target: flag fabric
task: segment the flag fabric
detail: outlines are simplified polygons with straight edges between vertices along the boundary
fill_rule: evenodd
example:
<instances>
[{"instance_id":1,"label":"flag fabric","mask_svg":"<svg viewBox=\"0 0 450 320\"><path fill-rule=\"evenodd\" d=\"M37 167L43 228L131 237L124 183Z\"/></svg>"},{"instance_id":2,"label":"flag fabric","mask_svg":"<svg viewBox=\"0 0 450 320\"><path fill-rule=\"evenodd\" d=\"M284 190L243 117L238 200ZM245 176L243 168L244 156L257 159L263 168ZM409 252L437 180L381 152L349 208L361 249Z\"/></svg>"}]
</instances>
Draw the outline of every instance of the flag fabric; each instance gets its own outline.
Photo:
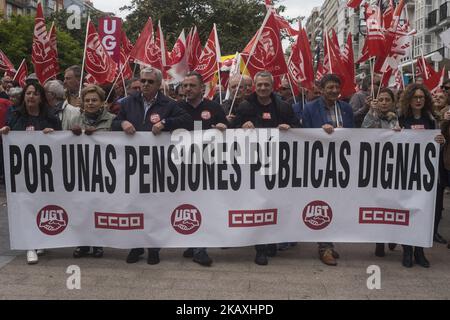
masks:
<instances>
[{"instance_id":1,"label":"flag fabric","mask_svg":"<svg viewBox=\"0 0 450 320\"><path fill-rule=\"evenodd\" d=\"M41 2L39 2L37 6L32 47L32 60L37 78L42 85L47 81L56 77L57 72L55 52L52 48L50 39L46 29Z\"/></svg>"},{"instance_id":2,"label":"flag fabric","mask_svg":"<svg viewBox=\"0 0 450 320\"><path fill-rule=\"evenodd\" d=\"M213 78L218 69L220 58L220 47L218 43L216 27L215 23L211 32L200 57L196 68L195 69L202 77L204 83L210 82Z\"/></svg>"},{"instance_id":3,"label":"flag fabric","mask_svg":"<svg viewBox=\"0 0 450 320\"><path fill-rule=\"evenodd\" d=\"M122 73L122 77L125 79L131 79L133 76L133 72L129 64L126 60L128 56L125 52L125 48L121 46L120 51L120 62L119 67L117 71L118 73L123 69Z\"/></svg>"},{"instance_id":4,"label":"flag fabric","mask_svg":"<svg viewBox=\"0 0 450 320\"><path fill-rule=\"evenodd\" d=\"M247 64L247 68L251 76L254 77L257 72L266 70L265 71L271 72L274 77L284 75L288 73L288 69L284 57L281 41L281 36L272 11L268 11L268 15L260 29L260 38L256 39L259 32L253 37L241 54L243 61ZM251 51L256 41L257 41L255 49L252 56L250 56Z\"/></svg>"},{"instance_id":5,"label":"flag fabric","mask_svg":"<svg viewBox=\"0 0 450 320\"><path fill-rule=\"evenodd\" d=\"M88 24L85 58L85 66L86 70L95 80L99 84L110 83L114 82L117 68L117 64L113 60L112 58L107 52L100 40L97 32L93 23L89 19Z\"/></svg>"},{"instance_id":6,"label":"flag fabric","mask_svg":"<svg viewBox=\"0 0 450 320\"><path fill-rule=\"evenodd\" d=\"M300 30L295 30L285 18L278 14L278 13L273 6L271 1L267 0L265 5L267 10L271 10L272 11L276 21L277 26L279 30L284 30L289 36L293 37L298 35L299 31Z\"/></svg>"},{"instance_id":7,"label":"flag fabric","mask_svg":"<svg viewBox=\"0 0 450 320\"><path fill-rule=\"evenodd\" d=\"M368 52L371 57L385 56L385 35L382 26L380 7L376 6L370 6L366 3L366 13L367 33L366 40L367 48Z\"/></svg>"},{"instance_id":8,"label":"flag fabric","mask_svg":"<svg viewBox=\"0 0 450 320\"><path fill-rule=\"evenodd\" d=\"M133 45L126 35L125 31L122 30L121 39L121 45L124 50L124 53L127 55L129 55L133 49Z\"/></svg>"},{"instance_id":9,"label":"flag fabric","mask_svg":"<svg viewBox=\"0 0 450 320\"><path fill-rule=\"evenodd\" d=\"M159 63L160 67L159 68L157 68L161 70L163 74L163 77L166 81L169 77L169 74L167 72L170 68L171 61L170 60L170 56L167 50L167 49L163 33L161 26L160 21L158 21L157 35L156 36L155 45L157 46L158 50L156 50L158 59L159 59Z\"/></svg>"},{"instance_id":10,"label":"flag fabric","mask_svg":"<svg viewBox=\"0 0 450 320\"><path fill-rule=\"evenodd\" d=\"M416 67L423 79L425 85L430 91L432 94L436 91L442 86L445 74L445 67L439 72L435 71L433 67L426 61L423 55L418 59Z\"/></svg>"},{"instance_id":11,"label":"flag fabric","mask_svg":"<svg viewBox=\"0 0 450 320\"><path fill-rule=\"evenodd\" d=\"M138 64L143 65L151 66L157 68L157 64L161 62L158 59L158 52L159 48L155 44L153 32L153 25L152 20L150 16L147 22L137 40L134 47L131 52L130 55Z\"/></svg>"},{"instance_id":12,"label":"flag fabric","mask_svg":"<svg viewBox=\"0 0 450 320\"><path fill-rule=\"evenodd\" d=\"M338 50L339 46L330 39L328 32L325 35L325 52L323 66L325 74L329 73L336 74L341 80L341 97L348 97L352 95L355 91L354 75L351 74L351 70L347 70L342 59L340 50Z\"/></svg>"},{"instance_id":13,"label":"flag fabric","mask_svg":"<svg viewBox=\"0 0 450 320\"><path fill-rule=\"evenodd\" d=\"M11 72L14 70L14 66L3 51L1 49L0 51L0 70L2 71Z\"/></svg>"},{"instance_id":14,"label":"flag fabric","mask_svg":"<svg viewBox=\"0 0 450 320\"><path fill-rule=\"evenodd\" d=\"M348 0L347 5L348 7L353 8L355 9L361 5L362 1L363 0Z\"/></svg>"},{"instance_id":15,"label":"flag fabric","mask_svg":"<svg viewBox=\"0 0 450 320\"><path fill-rule=\"evenodd\" d=\"M292 50L291 55L288 62L288 74L290 78L291 83L294 88L297 88L296 83L300 82L302 86L312 91L314 84L314 77L313 60L311 51L307 35L305 29L301 28L300 32L295 44L292 46ZM297 94L299 92L294 92Z\"/></svg>"},{"instance_id":16,"label":"flag fabric","mask_svg":"<svg viewBox=\"0 0 450 320\"><path fill-rule=\"evenodd\" d=\"M350 81L353 83L354 87L357 87L356 82L356 76L354 58L353 44L352 35L353 34L349 33L347 38L347 42L342 53L343 62L346 72L347 70L348 76L348 81Z\"/></svg>"},{"instance_id":17,"label":"flag fabric","mask_svg":"<svg viewBox=\"0 0 450 320\"><path fill-rule=\"evenodd\" d=\"M27 60L23 59L13 79L13 80L18 82L21 87L24 88L26 84L26 80L28 73L28 71L26 61Z\"/></svg>"},{"instance_id":18,"label":"flag fabric","mask_svg":"<svg viewBox=\"0 0 450 320\"><path fill-rule=\"evenodd\" d=\"M172 78L172 82L181 82L189 70L187 53L186 46L186 42L185 33L183 29L177 40L170 54L170 64L171 66L168 72Z\"/></svg>"},{"instance_id":19,"label":"flag fabric","mask_svg":"<svg viewBox=\"0 0 450 320\"><path fill-rule=\"evenodd\" d=\"M195 70L198 64L200 57L202 53L202 48L199 35L196 26L194 26L194 27L190 32L187 38L186 43L186 48L188 59L188 64L189 70Z\"/></svg>"},{"instance_id":20,"label":"flag fabric","mask_svg":"<svg viewBox=\"0 0 450 320\"><path fill-rule=\"evenodd\" d=\"M396 90L399 90L404 89L405 86L404 83L402 75L400 68L397 68L394 73L395 82L394 86Z\"/></svg>"}]
</instances>

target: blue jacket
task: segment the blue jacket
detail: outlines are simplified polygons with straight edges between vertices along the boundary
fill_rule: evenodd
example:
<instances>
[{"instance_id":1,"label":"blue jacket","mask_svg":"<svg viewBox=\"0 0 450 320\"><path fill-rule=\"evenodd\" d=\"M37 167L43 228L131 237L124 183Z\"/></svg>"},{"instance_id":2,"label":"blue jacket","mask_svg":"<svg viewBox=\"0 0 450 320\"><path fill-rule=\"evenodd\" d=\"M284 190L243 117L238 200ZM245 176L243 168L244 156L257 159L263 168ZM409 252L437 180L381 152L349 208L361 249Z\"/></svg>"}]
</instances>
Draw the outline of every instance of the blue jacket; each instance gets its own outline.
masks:
<instances>
[{"instance_id":1,"label":"blue jacket","mask_svg":"<svg viewBox=\"0 0 450 320\"><path fill-rule=\"evenodd\" d=\"M151 131L154 124L164 119L166 122L165 127L163 131L170 131L181 128L189 130L193 126L193 121L190 115L184 110L178 106L176 102L168 98L161 92L159 92L155 103L150 108L146 115L145 112L143 98L141 93L130 95L121 102L121 108L119 113L112 123L112 131L122 131L121 123L125 120L129 121L135 127L136 131Z\"/></svg>"},{"instance_id":2,"label":"blue jacket","mask_svg":"<svg viewBox=\"0 0 450 320\"><path fill-rule=\"evenodd\" d=\"M323 97L321 97L305 105L303 113L303 128L321 128L325 124L329 123L330 124L327 120L325 101ZM354 124L353 113L351 106L347 103L342 101L338 101L337 104L341 111L343 124L343 128L354 128Z\"/></svg>"}]
</instances>

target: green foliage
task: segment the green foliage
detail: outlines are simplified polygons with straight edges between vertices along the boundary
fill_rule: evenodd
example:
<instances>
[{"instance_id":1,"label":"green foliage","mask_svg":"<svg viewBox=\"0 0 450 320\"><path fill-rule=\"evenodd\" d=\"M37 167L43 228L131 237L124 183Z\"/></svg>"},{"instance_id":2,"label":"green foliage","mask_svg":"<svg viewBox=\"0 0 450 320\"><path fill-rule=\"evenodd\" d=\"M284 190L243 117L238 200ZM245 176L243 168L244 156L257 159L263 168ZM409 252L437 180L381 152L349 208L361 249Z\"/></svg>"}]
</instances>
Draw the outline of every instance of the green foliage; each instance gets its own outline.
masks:
<instances>
[{"instance_id":1,"label":"green foliage","mask_svg":"<svg viewBox=\"0 0 450 320\"><path fill-rule=\"evenodd\" d=\"M17 69L23 58L27 59L26 60L29 72L33 72L33 68L31 59L31 55L34 27L34 17L30 16L12 16L10 20L0 20L0 48L8 57ZM73 36L57 23L57 41L60 69L62 71L70 65L81 64L83 51L84 39L84 33L79 30L74 31ZM46 19L47 23L47 29L49 30L52 19Z\"/></svg>"},{"instance_id":2,"label":"green foliage","mask_svg":"<svg viewBox=\"0 0 450 320\"><path fill-rule=\"evenodd\" d=\"M168 0L164 1L156 0L132 0L131 5L123 7L122 9L133 10L127 17L124 27L130 39L134 42L145 24L150 15L155 26L160 19L169 49L170 50L182 29L185 29L186 34L192 26L196 25L199 31L200 36L203 46L206 41L214 23L216 23L222 52L223 55L232 54L243 49L257 31L263 20L266 12L264 0ZM281 11L285 9L281 7Z\"/></svg>"}]
</instances>

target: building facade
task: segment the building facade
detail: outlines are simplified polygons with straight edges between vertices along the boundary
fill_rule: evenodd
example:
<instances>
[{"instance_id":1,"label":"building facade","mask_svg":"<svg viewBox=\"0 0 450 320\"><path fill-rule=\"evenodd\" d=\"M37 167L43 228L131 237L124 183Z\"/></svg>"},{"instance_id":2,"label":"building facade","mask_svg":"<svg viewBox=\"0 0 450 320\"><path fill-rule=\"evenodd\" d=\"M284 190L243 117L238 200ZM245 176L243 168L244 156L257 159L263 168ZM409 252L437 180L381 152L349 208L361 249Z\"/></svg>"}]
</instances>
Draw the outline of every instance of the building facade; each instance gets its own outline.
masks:
<instances>
[{"instance_id":1,"label":"building facade","mask_svg":"<svg viewBox=\"0 0 450 320\"><path fill-rule=\"evenodd\" d=\"M0 17L7 19L13 15L33 15L35 14L38 2L37 0L0 0ZM64 9L64 0L42 0L44 15L47 16L51 15L54 12Z\"/></svg>"}]
</instances>

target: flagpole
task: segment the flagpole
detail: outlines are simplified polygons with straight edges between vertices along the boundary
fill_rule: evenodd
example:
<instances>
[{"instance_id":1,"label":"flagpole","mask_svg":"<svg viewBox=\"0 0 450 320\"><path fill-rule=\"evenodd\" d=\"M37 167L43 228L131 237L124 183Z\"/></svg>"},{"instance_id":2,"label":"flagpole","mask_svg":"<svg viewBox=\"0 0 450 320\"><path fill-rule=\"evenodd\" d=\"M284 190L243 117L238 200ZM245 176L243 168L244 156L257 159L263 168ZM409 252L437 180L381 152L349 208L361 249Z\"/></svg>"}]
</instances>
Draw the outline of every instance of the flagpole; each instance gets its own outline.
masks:
<instances>
[{"instance_id":1,"label":"flagpole","mask_svg":"<svg viewBox=\"0 0 450 320\"><path fill-rule=\"evenodd\" d=\"M125 80L123 76L123 73L122 75L122 81L124 89L124 96L126 97L128 96L126 87Z\"/></svg>"},{"instance_id":2,"label":"flagpole","mask_svg":"<svg viewBox=\"0 0 450 320\"><path fill-rule=\"evenodd\" d=\"M221 52L217 52L221 50L220 49L218 41L218 37L216 24L214 22L213 26L215 35L215 41L216 55L216 59L218 71L218 77L219 85L218 83L219 89L219 99L221 106L222 104L222 93L221 86L222 88L221 79L220 64L221 56Z\"/></svg>"},{"instance_id":3,"label":"flagpole","mask_svg":"<svg viewBox=\"0 0 450 320\"><path fill-rule=\"evenodd\" d=\"M288 74L285 74L286 78L287 77L290 87L293 97L294 102L295 104L297 103L295 95L291 81L291 80Z\"/></svg>"},{"instance_id":4,"label":"flagpole","mask_svg":"<svg viewBox=\"0 0 450 320\"><path fill-rule=\"evenodd\" d=\"M87 45L88 32L90 20L90 15L88 15L88 17L86 27L86 31L84 47L84 51L83 55L82 66L80 82L79 95L78 97L80 98L81 96L81 92L83 84L83 78L84 72L85 60Z\"/></svg>"},{"instance_id":5,"label":"flagpole","mask_svg":"<svg viewBox=\"0 0 450 320\"><path fill-rule=\"evenodd\" d=\"M241 74L239 82L237 88L238 88L235 93L233 99L230 109L229 114L227 115L231 115L237 95L238 92L243 78L243 76L247 69L248 65L249 62L256 49L256 47L261 37L261 35L265 25L267 22L270 16L271 12L267 11L265 18L258 32L257 36L247 59L247 62L245 63L243 72ZM240 71L240 67L239 65L239 69Z\"/></svg>"},{"instance_id":6,"label":"flagpole","mask_svg":"<svg viewBox=\"0 0 450 320\"><path fill-rule=\"evenodd\" d=\"M23 59L20 65L19 66L19 67L16 72L15 76L14 76L12 81L15 81L18 74L18 72L22 66L25 61L25 59Z\"/></svg>"},{"instance_id":7,"label":"flagpole","mask_svg":"<svg viewBox=\"0 0 450 320\"><path fill-rule=\"evenodd\" d=\"M127 64L130 57L130 55L128 55L127 58L124 63L120 69L119 75L116 77L114 82L113 83L112 87L107 96L105 100L105 101L109 101L108 100L111 94L114 89L114 88L117 83L118 79L122 76L123 76L123 71L125 68L125 67ZM120 63L119 64L120 66Z\"/></svg>"},{"instance_id":8,"label":"flagpole","mask_svg":"<svg viewBox=\"0 0 450 320\"><path fill-rule=\"evenodd\" d=\"M374 94L374 60L377 58L370 58L369 61L371 77L371 85L372 99L375 99Z\"/></svg>"}]
</instances>

